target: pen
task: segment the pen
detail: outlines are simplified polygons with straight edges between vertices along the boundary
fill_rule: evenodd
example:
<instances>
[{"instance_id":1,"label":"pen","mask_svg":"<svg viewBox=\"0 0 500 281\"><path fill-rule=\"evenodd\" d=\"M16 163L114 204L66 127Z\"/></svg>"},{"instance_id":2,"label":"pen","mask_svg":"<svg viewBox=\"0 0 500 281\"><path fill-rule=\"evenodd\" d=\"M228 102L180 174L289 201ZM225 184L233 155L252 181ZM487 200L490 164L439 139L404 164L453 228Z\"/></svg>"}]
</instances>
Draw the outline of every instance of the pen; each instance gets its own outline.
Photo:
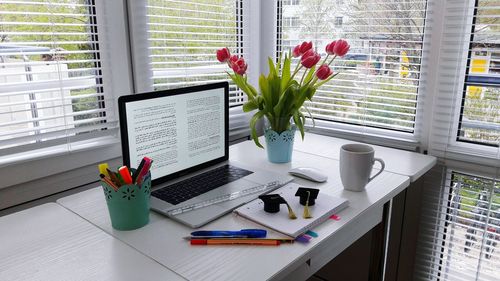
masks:
<instances>
[{"instance_id":1,"label":"pen","mask_svg":"<svg viewBox=\"0 0 500 281\"><path fill-rule=\"evenodd\" d=\"M132 179L133 183L137 183L137 178L139 175L145 164L146 160L143 158L140 163L138 167L135 171L132 176Z\"/></svg>"},{"instance_id":2,"label":"pen","mask_svg":"<svg viewBox=\"0 0 500 281\"><path fill-rule=\"evenodd\" d=\"M267 231L262 229L241 229L243 230L235 231L230 231L210 230L206 230L196 231L191 233L192 236L241 236L249 238L261 238L266 237L267 233Z\"/></svg>"},{"instance_id":3,"label":"pen","mask_svg":"<svg viewBox=\"0 0 500 281\"><path fill-rule=\"evenodd\" d=\"M271 239L192 239L190 242L191 245L237 245L235 244L242 245L255 245L272 246L276 246L280 245L280 241L279 240Z\"/></svg>"},{"instance_id":4,"label":"pen","mask_svg":"<svg viewBox=\"0 0 500 281\"><path fill-rule=\"evenodd\" d=\"M127 166L123 166L119 168L118 171L125 184L131 184L133 183L132 178L130 174L129 169L128 170Z\"/></svg>"}]
</instances>

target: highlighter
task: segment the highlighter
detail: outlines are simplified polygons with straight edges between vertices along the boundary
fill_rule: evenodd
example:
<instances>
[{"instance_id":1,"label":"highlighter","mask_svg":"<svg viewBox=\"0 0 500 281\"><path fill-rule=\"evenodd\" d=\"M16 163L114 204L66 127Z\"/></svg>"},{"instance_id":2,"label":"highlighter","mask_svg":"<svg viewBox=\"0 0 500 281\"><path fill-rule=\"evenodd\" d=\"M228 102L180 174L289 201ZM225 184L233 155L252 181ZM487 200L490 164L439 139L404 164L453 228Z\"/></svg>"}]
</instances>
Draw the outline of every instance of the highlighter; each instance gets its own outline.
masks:
<instances>
[{"instance_id":1,"label":"highlighter","mask_svg":"<svg viewBox=\"0 0 500 281\"><path fill-rule=\"evenodd\" d=\"M140 185L141 184L143 179L146 175L151 167L153 160L147 157L143 157L145 158L143 159L145 162L143 167L140 172L136 182Z\"/></svg>"},{"instance_id":2,"label":"highlighter","mask_svg":"<svg viewBox=\"0 0 500 281\"><path fill-rule=\"evenodd\" d=\"M102 163L98 165L99 173L105 175L107 177L109 177L109 175L107 171L108 168L109 170L109 166L108 163Z\"/></svg>"},{"instance_id":3,"label":"highlighter","mask_svg":"<svg viewBox=\"0 0 500 281\"><path fill-rule=\"evenodd\" d=\"M128 168L126 167L128 166L123 166L119 168L118 171L121 176L121 177L125 183L126 184L132 184L133 181Z\"/></svg>"},{"instance_id":4,"label":"highlighter","mask_svg":"<svg viewBox=\"0 0 500 281\"><path fill-rule=\"evenodd\" d=\"M132 175L132 181L133 183L137 183L137 179L146 162L144 158L143 158L140 163L138 167Z\"/></svg>"}]
</instances>

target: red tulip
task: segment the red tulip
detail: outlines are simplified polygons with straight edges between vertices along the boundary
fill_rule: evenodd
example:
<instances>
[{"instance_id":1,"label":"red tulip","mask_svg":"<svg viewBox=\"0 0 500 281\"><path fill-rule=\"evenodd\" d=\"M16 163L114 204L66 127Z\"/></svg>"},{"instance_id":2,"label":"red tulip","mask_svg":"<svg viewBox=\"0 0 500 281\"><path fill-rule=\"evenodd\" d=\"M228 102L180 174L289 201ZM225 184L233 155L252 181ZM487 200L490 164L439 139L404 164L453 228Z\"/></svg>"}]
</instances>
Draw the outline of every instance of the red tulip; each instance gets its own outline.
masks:
<instances>
[{"instance_id":1,"label":"red tulip","mask_svg":"<svg viewBox=\"0 0 500 281\"><path fill-rule=\"evenodd\" d=\"M327 79L333 72L327 64L322 64L318 69L316 73L316 76L319 78L317 79L323 80Z\"/></svg>"},{"instance_id":2,"label":"red tulip","mask_svg":"<svg viewBox=\"0 0 500 281\"><path fill-rule=\"evenodd\" d=\"M231 63L231 67L235 73L239 74L240 75L244 75L246 71L248 66L245 61L244 58L240 58L236 61Z\"/></svg>"},{"instance_id":3,"label":"red tulip","mask_svg":"<svg viewBox=\"0 0 500 281\"><path fill-rule=\"evenodd\" d=\"M231 68L232 66L232 65L238 61L239 57L237 55L233 55L228 59L228 63Z\"/></svg>"},{"instance_id":4,"label":"red tulip","mask_svg":"<svg viewBox=\"0 0 500 281\"><path fill-rule=\"evenodd\" d=\"M300 45L296 45L298 46L295 46L292 52L292 56L295 57L299 57L301 55L300 50Z\"/></svg>"},{"instance_id":5,"label":"red tulip","mask_svg":"<svg viewBox=\"0 0 500 281\"><path fill-rule=\"evenodd\" d=\"M226 46L226 48L223 48L216 51L217 58L219 62L227 62L229 59L231 55L229 50Z\"/></svg>"},{"instance_id":6,"label":"red tulip","mask_svg":"<svg viewBox=\"0 0 500 281\"><path fill-rule=\"evenodd\" d=\"M299 48L301 56L303 54L304 54L311 49L312 49L312 42L303 42L300 46Z\"/></svg>"},{"instance_id":7,"label":"red tulip","mask_svg":"<svg viewBox=\"0 0 500 281\"><path fill-rule=\"evenodd\" d=\"M317 64L321 58L321 56L313 50L311 49L302 55L301 59L301 63L304 67L309 68L310 68Z\"/></svg>"},{"instance_id":8,"label":"red tulip","mask_svg":"<svg viewBox=\"0 0 500 281\"><path fill-rule=\"evenodd\" d=\"M334 54L334 48L336 44L337 41L332 41L331 43L327 44L325 50L327 54L332 55Z\"/></svg>"},{"instance_id":9,"label":"red tulip","mask_svg":"<svg viewBox=\"0 0 500 281\"><path fill-rule=\"evenodd\" d=\"M333 52L338 56L343 56L349 51L350 47L350 46L347 41L340 39L338 40L337 40L333 48Z\"/></svg>"}]
</instances>

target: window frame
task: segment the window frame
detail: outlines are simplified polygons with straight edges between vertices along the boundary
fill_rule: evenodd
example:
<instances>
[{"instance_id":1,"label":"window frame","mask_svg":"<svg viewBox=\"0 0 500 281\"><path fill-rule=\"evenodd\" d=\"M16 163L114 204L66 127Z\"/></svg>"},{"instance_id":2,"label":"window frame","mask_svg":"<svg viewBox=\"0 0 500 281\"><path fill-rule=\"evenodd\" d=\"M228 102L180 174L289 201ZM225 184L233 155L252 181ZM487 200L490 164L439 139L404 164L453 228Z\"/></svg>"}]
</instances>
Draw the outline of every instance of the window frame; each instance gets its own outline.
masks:
<instances>
[{"instance_id":1,"label":"window frame","mask_svg":"<svg viewBox=\"0 0 500 281\"><path fill-rule=\"evenodd\" d=\"M78 172L86 166L91 165L121 157L121 152L119 148L120 139L118 135L95 139L91 136L87 139L73 143L71 152L57 146L35 151L35 154L19 158L14 162L1 164L2 168L0 174L4 180L0 185L0 192L4 188L55 175L60 176L64 173L70 171L76 177L82 176L82 184L96 181L95 176L90 178L87 172ZM97 22L101 61L101 69L103 77L103 88L109 98L116 101L120 94L132 92L132 77L130 69L130 59L128 46L127 22L124 3L120 1L95 1L96 11L95 17ZM118 115L116 103L106 103L107 113ZM40 189L49 188L41 185ZM34 151L29 151L25 154L30 154ZM72 188L68 185L65 189ZM27 169L31 173L26 173ZM123 13L116 12L123 11Z\"/></svg>"}]
</instances>

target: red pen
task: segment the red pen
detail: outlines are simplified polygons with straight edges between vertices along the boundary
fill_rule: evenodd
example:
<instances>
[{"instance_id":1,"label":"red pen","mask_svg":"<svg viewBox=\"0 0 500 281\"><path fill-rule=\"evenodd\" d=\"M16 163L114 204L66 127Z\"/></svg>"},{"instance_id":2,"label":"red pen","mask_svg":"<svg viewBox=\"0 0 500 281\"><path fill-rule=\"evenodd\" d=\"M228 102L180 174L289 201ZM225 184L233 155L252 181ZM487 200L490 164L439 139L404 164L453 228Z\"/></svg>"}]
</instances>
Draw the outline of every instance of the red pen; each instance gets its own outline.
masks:
<instances>
[{"instance_id":1,"label":"red pen","mask_svg":"<svg viewBox=\"0 0 500 281\"><path fill-rule=\"evenodd\" d=\"M125 166L123 166L119 168L118 171L120 174L126 185L127 184L132 184L132 178L128 168Z\"/></svg>"},{"instance_id":2,"label":"red pen","mask_svg":"<svg viewBox=\"0 0 500 281\"><path fill-rule=\"evenodd\" d=\"M141 184L143 179L146 175L151 167L153 161L149 158L148 157L144 157L143 160L145 161L141 171L140 172L138 177L137 178L136 182L139 186Z\"/></svg>"}]
</instances>

